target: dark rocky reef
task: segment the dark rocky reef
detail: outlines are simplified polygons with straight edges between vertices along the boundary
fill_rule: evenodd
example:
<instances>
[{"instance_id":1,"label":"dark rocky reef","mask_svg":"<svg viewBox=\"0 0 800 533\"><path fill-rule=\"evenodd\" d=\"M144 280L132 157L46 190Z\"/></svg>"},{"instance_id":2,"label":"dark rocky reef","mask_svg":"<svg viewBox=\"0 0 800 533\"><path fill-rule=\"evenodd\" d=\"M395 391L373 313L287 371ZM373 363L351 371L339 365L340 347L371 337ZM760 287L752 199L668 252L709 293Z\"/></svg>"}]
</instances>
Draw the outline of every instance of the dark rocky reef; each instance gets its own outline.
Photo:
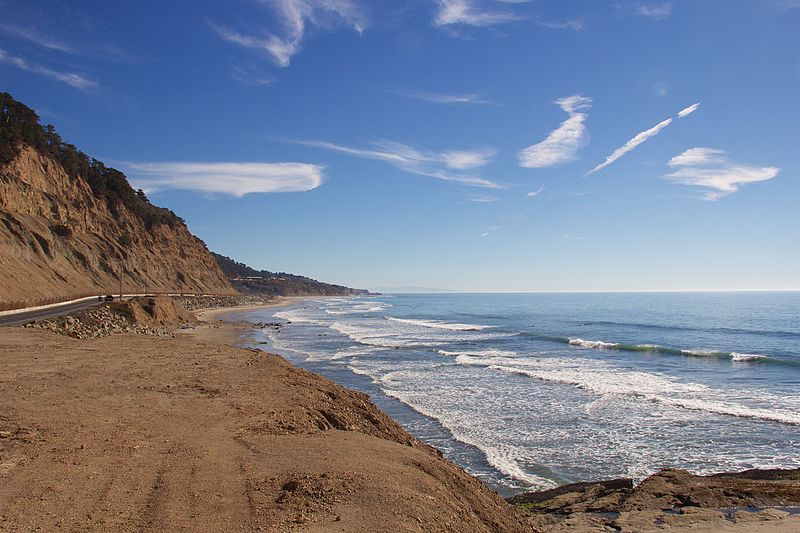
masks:
<instances>
[{"instance_id":1,"label":"dark rocky reef","mask_svg":"<svg viewBox=\"0 0 800 533\"><path fill-rule=\"evenodd\" d=\"M630 479L624 478L566 485L545 491L522 493L507 500L528 516L531 525L542 531L642 531L701 525L709 530L736 523L764 520L779 520L800 510L800 469L749 470L736 473L725 473L706 476L695 475L683 470L667 469L650 476L637 485Z\"/></svg>"}]
</instances>

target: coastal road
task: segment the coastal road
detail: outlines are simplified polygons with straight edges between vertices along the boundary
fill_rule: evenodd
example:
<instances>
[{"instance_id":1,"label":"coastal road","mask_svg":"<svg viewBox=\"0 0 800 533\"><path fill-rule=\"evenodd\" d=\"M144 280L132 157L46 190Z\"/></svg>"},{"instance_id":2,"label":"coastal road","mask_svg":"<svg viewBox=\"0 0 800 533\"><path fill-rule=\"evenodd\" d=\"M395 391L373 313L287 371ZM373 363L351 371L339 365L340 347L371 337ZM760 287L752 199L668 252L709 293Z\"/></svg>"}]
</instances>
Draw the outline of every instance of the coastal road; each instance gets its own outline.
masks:
<instances>
[{"instance_id":1,"label":"coastal road","mask_svg":"<svg viewBox=\"0 0 800 533\"><path fill-rule=\"evenodd\" d=\"M5 316L0 316L0 326L18 326L34 320L38 320L71 313L80 310L95 306L101 303L96 299L71 303L54 307L26 312L17 313Z\"/></svg>"}]
</instances>

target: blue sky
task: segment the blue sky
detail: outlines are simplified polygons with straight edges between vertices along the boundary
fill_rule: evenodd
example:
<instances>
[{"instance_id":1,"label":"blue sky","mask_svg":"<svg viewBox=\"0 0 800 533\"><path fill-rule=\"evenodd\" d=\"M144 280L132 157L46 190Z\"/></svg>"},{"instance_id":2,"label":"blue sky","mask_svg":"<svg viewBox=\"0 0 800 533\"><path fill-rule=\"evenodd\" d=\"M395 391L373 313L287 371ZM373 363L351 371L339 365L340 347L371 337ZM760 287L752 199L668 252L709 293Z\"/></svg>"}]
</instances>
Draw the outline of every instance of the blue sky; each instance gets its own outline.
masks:
<instances>
[{"instance_id":1,"label":"blue sky","mask_svg":"<svg viewBox=\"0 0 800 533\"><path fill-rule=\"evenodd\" d=\"M793 0L597 1L495 0L267 0L120 2L0 0L0 88L29 105L83 151L121 169L158 204L174 209L212 249L256 267L305 274L327 281L368 288L413 286L482 291L737 290L800 289L800 2Z\"/></svg>"}]
</instances>

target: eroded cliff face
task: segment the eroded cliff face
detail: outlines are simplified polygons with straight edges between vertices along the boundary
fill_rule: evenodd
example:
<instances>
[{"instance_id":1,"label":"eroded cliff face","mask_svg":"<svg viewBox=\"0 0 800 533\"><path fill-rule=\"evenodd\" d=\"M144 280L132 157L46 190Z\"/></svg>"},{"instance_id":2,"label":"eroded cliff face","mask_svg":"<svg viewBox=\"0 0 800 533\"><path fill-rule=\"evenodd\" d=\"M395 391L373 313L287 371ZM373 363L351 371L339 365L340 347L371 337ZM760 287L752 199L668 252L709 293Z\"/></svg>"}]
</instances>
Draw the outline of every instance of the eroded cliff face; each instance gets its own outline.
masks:
<instances>
[{"instance_id":1,"label":"eroded cliff face","mask_svg":"<svg viewBox=\"0 0 800 533\"><path fill-rule=\"evenodd\" d=\"M23 147L10 163L0 167L0 302L71 296L89 292L96 293L119 292L121 279L123 291L137 293L145 291L230 294L235 292L202 241L196 237L180 222L172 225L159 224L147 229L142 221L121 204L112 211L104 200L96 198L86 181L69 177L60 164L28 147Z\"/></svg>"}]
</instances>

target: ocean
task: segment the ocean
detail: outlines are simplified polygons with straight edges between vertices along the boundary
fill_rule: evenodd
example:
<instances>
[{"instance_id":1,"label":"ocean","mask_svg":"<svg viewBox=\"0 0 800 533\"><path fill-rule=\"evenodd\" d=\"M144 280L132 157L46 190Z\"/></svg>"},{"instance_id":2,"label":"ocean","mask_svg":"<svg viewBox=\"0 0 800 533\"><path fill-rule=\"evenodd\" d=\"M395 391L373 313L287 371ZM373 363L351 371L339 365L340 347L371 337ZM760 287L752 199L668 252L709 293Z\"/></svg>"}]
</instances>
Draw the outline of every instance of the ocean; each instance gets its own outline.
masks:
<instances>
[{"instance_id":1,"label":"ocean","mask_svg":"<svg viewBox=\"0 0 800 533\"><path fill-rule=\"evenodd\" d=\"M293 363L369 395L376 404L416 436L440 449L447 457L503 495L548 488L564 483L622 476L640 479L662 468L675 467L701 473L777 467L800 467L800 293L576 293L572 294L407 294L309 299L286 308L250 311L248 321L287 323L279 331L269 328L253 332L253 346L283 355Z\"/></svg>"}]
</instances>

